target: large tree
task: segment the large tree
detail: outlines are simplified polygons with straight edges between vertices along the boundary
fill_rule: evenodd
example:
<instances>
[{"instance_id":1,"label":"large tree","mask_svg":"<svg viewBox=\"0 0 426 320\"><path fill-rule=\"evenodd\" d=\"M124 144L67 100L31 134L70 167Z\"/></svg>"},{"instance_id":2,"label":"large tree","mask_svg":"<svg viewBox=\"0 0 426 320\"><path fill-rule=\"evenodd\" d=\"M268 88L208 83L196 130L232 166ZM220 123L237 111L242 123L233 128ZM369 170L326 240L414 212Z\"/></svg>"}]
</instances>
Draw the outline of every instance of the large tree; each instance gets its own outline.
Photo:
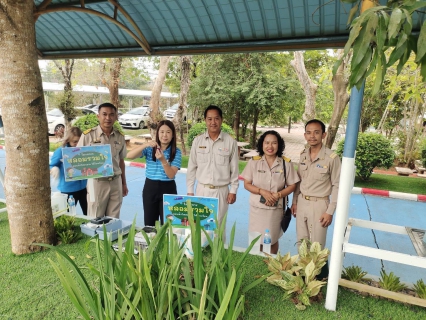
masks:
<instances>
[{"instance_id":1,"label":"large tree","mask_svg":"<svg viewBox=\"0 0 426 320\"><path fill-rule=\"evenodd\" d=\"M122 58L114 58L112 59L107 59L101 63L101 72L100 77L102 84L108 88L110 95L110 102L114 105L119 109L121 106L119 98L119 94L118 90L119 88L120 76L122 65ZM106 75L108 68L109 69L108 78Z\"/></svg>"},{"instance_id":2,"label":"large tree","mask_svg":"<svg viewBox=\"0 0 426 320\"><path fill-rule=\"evenodd\" d=\"M349 102L348 85L348 73L346 69L350 58L348 54L345 59L339 67L336 73L332 76L332 81L334 96L334 106L332 116L330 120L329 125L327 129L327 133L325 145L329 148L331 148L335 140L338 129L344 112L347 104ZM339 59L343 54L343 50L338 50Z\"/></svg>"},{"instance_id":3,"label":"large tree","mask_svg":"<svg viewBox=\"0 0 426 320\"><path fill-rule=\"evenodd\" d=\"M275 53L246 53L244 54L234 54L203 56L198 58L197 69L197 76L192 82L189 97L190 104L205 107L210 104L218 104L222 109L225 122L233 125L238 140L240 132L239 133L240 123L243 130L251 123L252 128L251 142L254 146L256 138L256 128L260 119L276 110L282 109L283 101L287 98L288 80L280 72L280 66Z\"/></svg>"},{"instance_id":4,"label":"large tree","mask_svg":"<svg viewBox=\"0 0 426 320\"><path fill-rule=\"evenodd\" d=\"M180 56L181 68L181 81L179 99L179 107L177 112L176 112L174 121L178 134L179 132L181 142L181 146L183 154L186 154L186 150L183 131L182 125L183 115L187 107L187 98L190 84L191 68L191 64L192 56Z\"/></svg>"},{"instance_id":5,"label":"large tree","mask_svg":"<svg viewBox=\"0 0 426 320\"><path fill-rule=\"evenodd\" d=\"M66 128L62 128L59 125L57 129L55 127L55 136L63 137L65 130L71 127L71 122L76 116L76 112L74 108L74 94L72 88L72 79L74 63L74 59L65 59L63 64L59 61L54 61L55 65L61 72L64 83L64 90L63 95L58 106L64 115Z\"/></svg>"},{"instance_id":6,"label":"large tree","mask_svg":"<svg viewBox=\"0 0 426 320\"><path fill-rule=\"evenodd\" d=\"M302 51L294 51L294 58L291 62L291 66L293 67L296 73L302 87L305 93L305 110L303 114L303 120L305 121L313 119L315 116L315 102L318 86L310 77L305 67L303 53Z\"/></svg>"},{"instance_id":7,"label":"large tree","mask_svg":"<svg viewBox=\"0 0 426 320\"><path fill-rule=\"evenodd\" d=\"M6 159L5 190L11 236L12 253L21 254L41 250L35 243L43 243L54 244L55 236L50 200L49 157L49 143L47 133L47 122L40 71L38 66L33 11L34 2L30 0L13 1L9 0L0 0L0 64L1 68L0 77L0 84L2 91L0 97L6 142Z\"/></svg>"},{"instance_id":8,"label":"large tree","mask_svg":"<svg viewBox=\"0 0 426 320\"><path fill-rule=\"evenodd\" d=\"M154 137L157 129L157 123L161 120L162 116L160 112L160 98L161 92L166 76L169 62L171 57L169 56L161 56L160 59L159 69L158 74L153 87L152 90L150 104L151 111L150 116L149 129L150 127L151 136Z\"/></svg>"}]
</instances>

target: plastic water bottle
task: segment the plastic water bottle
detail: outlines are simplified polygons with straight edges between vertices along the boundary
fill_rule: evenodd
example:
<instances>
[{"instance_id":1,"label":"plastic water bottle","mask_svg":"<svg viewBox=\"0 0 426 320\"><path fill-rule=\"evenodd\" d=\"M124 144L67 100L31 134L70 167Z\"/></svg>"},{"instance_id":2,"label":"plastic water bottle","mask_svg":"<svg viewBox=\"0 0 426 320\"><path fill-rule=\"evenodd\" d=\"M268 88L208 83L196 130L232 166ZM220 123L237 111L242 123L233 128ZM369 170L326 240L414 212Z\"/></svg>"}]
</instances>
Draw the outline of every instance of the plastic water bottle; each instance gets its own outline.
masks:
<instances>
[{"instance_id":1,"label":"plastic water bottle","mask_svg":"<svg viewBox=\"0 0 426 320\"><path fill-rule=\"evenodd\" d=\"M271 254L271 238L269 229L266 229L265 232L263 239L263 251L264 253Z\"/></svg>"},{"instance_id":2,"label":"plastic water bottle","mask_svg":"<svg viewBox=\"0 0 426 320\"><path fill-rule=\"evenodd\" d=\"M70 215L74 216L76 215L76 211L75 200L73 196L71 194L68 199L68 201L69 211Z\"/></svg>"}]
</instances>

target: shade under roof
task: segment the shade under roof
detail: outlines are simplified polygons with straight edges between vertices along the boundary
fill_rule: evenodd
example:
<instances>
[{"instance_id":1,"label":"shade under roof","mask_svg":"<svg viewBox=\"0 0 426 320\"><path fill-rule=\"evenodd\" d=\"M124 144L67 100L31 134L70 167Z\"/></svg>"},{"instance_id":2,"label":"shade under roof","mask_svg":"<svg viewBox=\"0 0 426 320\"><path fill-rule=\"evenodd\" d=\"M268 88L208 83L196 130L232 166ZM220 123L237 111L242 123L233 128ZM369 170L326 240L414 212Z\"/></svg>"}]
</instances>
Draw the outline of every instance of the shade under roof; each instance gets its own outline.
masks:
<instances>
[{"instance_id":1,"label":"shade under roof","mask_svg":"<svg viewBox=\"0 0 426 320\"><path fill-rule=\"evenodd\" d=\"M297 50L342 47L346 42L349 31L346 25L348 15L352 5L343 3L339 0L176 0L51 0L35 0L36 38L40 59L154 55L175 55L256 51ZM415 30L420 29L423 13L413 17ZM387 0L380 0L384 5Z\"/></svg>"}]
</instances>

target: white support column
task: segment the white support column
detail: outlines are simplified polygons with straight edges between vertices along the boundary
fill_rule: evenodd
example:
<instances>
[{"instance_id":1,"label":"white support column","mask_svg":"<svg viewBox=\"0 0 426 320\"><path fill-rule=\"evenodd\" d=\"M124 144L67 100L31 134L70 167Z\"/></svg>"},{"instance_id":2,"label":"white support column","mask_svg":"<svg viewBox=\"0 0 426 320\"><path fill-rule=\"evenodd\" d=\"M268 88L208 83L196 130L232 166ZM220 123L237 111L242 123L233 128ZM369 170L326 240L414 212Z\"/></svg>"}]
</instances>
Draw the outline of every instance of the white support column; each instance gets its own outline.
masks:
<instances>
[{"instance_id":1,"label":"white support column","mask_svg":"<svg viewBox=\"0 0 426 320\"><path fill-rule=\"evenodd\" d=\"M332 246L331 252L329 274L327 288L327 292L325 308L329 310L335 311L337 298L338 286L341 274L343 262L343 245L345 230L347 224L351 193L353 182L353 176L355 159L343 157L342 162L341 172L339 186L339 192L337 205L335 215L335 221Z\"/></svg>"}]
</instances>

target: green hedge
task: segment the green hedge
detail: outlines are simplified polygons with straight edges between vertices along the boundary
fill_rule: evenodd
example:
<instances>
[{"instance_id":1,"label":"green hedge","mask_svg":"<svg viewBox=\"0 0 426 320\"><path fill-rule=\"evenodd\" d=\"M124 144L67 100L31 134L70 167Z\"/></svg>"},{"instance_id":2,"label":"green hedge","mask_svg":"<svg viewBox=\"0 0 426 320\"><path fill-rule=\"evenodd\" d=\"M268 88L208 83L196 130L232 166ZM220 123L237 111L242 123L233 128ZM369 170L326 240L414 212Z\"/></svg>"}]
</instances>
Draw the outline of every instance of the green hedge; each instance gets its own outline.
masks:
<instances>
[{"instance_id":1,"label":"green hedge","mask_svg":"<svg viewBox=\"0 0 426 320\"><path fill-rule=\"evenodd\" d=\"M356 173L362 180L368 180L372 173L374 168L381 167L389 168L392 166L395 159L395 154L392 148L390 141L380 134L376 133L360 133L358 138L355 161ZM338 145L336 152L342 158L344 147L344 140L341 140Z\"/></svg>"},{"instance_id":2,"label":"green hedge","mask_svg":"<svg viewBox=\"0 0 426 320\"><path fill-rule=\"evenodd\" d=\"M85 130L90 129L99 125L99 121L96 115L94 114L88 114L88 115L80 117L73 125L79 128L84 132ZM118 121L115 121L114 125L114 129L118 131L124 135L124 132L121 126Z\"/></svg>"},{"instance_id":3,"label":"green hedge","mask_svg":"<svg viewBox=\"0 0 426 320\"><path fill-rule=\"evenodd\" d=\"M196 124L192 126L188 133L187 139L187 143L191 148L194 138L195 140L195 137L207 131L207 127L205 122L201 122ZM222 123L222 128L221 126L222 131L223 131L229 134L233 137L235 138L235 135L233 129L228 125L224 123Z\"/></svg>"}]
</instances>

